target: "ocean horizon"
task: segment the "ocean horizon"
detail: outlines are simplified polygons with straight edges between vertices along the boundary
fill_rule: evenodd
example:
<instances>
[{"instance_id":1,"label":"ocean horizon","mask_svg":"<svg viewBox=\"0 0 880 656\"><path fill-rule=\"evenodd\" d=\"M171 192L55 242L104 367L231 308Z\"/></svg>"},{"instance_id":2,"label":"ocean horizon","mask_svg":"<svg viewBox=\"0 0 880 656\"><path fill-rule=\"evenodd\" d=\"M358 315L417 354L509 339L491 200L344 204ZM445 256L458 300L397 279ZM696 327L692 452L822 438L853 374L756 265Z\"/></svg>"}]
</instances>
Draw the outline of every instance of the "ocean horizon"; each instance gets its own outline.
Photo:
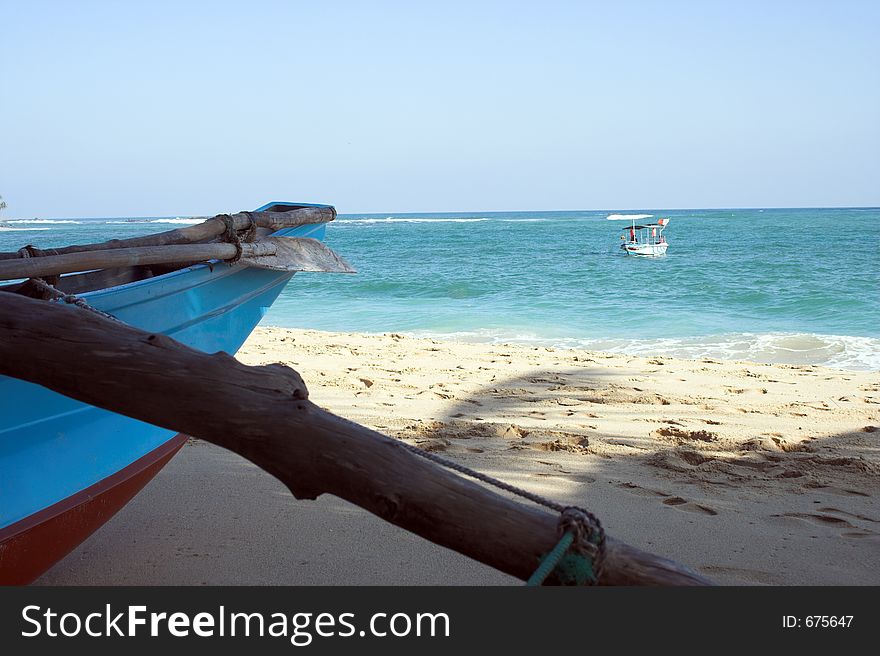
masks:
<instances>
[{"instance_id":1,"label":"ocean horizon","mask_svg":"<svg viewBox=\"0 0 880 656\"><path fill-rule=\"evenodd\" d=\"M267 312L261 324L342 332L397 333L440 339L585 349L634 354L824 366L857 370L880 370L880 208L754 208L750 209L678 209L342 214L327 229L326 243L358 269L356 276L298 273ZM100 218L0 218L0 250L14 250L26 244L47 247L135 236L199 222L189 217L104 217ZM668 216L668 255L652 259L627 258L620 250L620 235L632 220L649 222Z\"/></svg>"}]
</instances>

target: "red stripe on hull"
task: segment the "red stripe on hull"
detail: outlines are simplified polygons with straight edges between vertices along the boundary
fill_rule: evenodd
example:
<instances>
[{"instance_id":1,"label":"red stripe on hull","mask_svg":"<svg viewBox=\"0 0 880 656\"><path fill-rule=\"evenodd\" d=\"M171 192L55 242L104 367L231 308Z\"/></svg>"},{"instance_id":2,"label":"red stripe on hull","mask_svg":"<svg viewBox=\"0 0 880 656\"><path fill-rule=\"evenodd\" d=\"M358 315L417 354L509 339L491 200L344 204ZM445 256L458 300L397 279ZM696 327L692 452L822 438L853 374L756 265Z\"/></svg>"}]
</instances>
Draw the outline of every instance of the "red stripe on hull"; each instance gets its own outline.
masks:
<instances>
[{"instance_id":1,"label":"red stripe on hull","mask_svg":"<svg viewBox=\"0 0 880 656\"><path fill-rule=\"evenodd\" d=\"M0 585L20 585L30 583L71 551L107 521L137 494L171 459L186 442L187 436L178 434L159 447L112 475L87 488L28 517L0 530Z\"/></svg>"}]
</instances>

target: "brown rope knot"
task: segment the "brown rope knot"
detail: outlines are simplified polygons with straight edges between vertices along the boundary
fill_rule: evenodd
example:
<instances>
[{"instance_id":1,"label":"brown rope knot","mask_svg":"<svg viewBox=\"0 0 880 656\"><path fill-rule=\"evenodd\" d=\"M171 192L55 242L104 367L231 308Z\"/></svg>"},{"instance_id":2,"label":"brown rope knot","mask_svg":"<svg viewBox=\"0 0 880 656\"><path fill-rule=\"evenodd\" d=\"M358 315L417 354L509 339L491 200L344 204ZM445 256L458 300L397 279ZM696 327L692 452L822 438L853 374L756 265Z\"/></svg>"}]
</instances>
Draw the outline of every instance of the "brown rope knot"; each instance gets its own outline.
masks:
<instances>
[{"instance_id":1,"label":"brown rope knot","mask_svg":"<svg viewBox=\"0 0 880 656\"><path fill-rule=\"evenodd\" d=\"M19 257L24 259L41 257L44 256L58 255L57 250L53 249L41 250L32 245L26 245L18 250L17 253ZM58 274L53 276L44 276L45 281L50 285L57 285L60 280L60 276Z\"/></svg>"},{"instance_id":2,"label":"brown rope knot","mask_svg":"<svg viewBox=\"0 0 880 656\"><path fill-rule=\"evenodd\" d=\"M234 225L234 220L228 213L215 216L225 225L225 230L223 234L223 239L229 243L233 244L236 248L236 253L233 257L225 260L232 265L240 260L243 252L241 244L241 240L238 235Z\"/></svg>"},{"instance_id":3,"label":"brown rope knot","mask_svg":"<svg viewBox=\"0 0 880 656\"><path fill-rule=\"evenodd\" d=\"M250 212L241 212L248 218L248 227L242 233L241 240L245 242L251 242L255 241L257 233L257 225Z\"/></svg>"},{"instance_id":4,"label":"brown rope knot","mask_svg":"<svg viewBox=\"0 0 880 656\"><path fill-rule=\"evenodd\" d=\"M17 253L20 258L25 258L40 257L50 255L56 255L59 253L54 249L41 250L32 245L26 245L18 250Z\"/></svg>"}]
</instances>

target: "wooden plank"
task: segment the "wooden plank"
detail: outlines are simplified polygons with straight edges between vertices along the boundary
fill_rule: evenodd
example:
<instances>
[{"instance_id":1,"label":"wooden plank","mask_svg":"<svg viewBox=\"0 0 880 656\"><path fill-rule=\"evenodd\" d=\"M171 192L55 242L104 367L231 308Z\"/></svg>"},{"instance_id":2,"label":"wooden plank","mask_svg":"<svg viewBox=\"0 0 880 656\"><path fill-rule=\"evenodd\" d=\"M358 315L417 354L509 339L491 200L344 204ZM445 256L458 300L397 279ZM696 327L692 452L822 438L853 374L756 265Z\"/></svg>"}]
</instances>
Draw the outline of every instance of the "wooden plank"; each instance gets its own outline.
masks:
<instances>
[{"instance_id":1,"label":"wooden plank","mask_svg":"<svg viewBox=\"0 0 880 656\"><path fill-rule=\"evenodd\" d=\"M170 338L121 325L77 308L0 292L0 373L36 383L78 400L217 444L244 456L283 482L297 498L313 499L324 493L336 495L420 536L525 580L558 539L556 514L511 499L411 453L393 439L329 413L308 400L308 391L299 373L283 365L245 366L226 353L206 354L189 348ZM709 581L683 566L608 537L601 585L706 585Z\"/></svg>"}]
</instances>

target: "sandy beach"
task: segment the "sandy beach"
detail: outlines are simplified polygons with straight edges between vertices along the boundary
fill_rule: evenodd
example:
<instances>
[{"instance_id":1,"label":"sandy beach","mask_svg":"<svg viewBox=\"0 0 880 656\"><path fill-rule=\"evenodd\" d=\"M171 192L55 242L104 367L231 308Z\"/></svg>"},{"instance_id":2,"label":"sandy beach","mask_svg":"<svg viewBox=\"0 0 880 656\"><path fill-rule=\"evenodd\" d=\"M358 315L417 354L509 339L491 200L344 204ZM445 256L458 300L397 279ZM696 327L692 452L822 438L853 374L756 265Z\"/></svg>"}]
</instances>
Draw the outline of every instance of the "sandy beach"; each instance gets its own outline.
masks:
<instances>
[{"instance_id":1,"label":"sandy beach","mask_svg":"<svg viewBox=\"0 0 880 656\"><path fill-rule=\"evenodd\" d=\"M285 362L302 373L314 402L337 414L556 500L586 507L599 515L610 535L688 565L724 585L880 584L880 374L815 367L631 356L527 346L444 342L392 334L374 335L259 328L237 356L247 364ZM397 529L338 499L294 501L278 482L236 455L194 440L127 508L41 579L40 583L137 584L204 583L307 584L507 584L515 580Z\"/></svg>"}]
</instances>

